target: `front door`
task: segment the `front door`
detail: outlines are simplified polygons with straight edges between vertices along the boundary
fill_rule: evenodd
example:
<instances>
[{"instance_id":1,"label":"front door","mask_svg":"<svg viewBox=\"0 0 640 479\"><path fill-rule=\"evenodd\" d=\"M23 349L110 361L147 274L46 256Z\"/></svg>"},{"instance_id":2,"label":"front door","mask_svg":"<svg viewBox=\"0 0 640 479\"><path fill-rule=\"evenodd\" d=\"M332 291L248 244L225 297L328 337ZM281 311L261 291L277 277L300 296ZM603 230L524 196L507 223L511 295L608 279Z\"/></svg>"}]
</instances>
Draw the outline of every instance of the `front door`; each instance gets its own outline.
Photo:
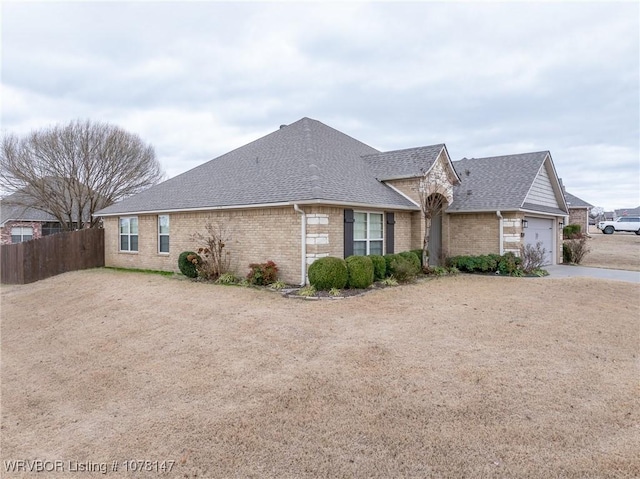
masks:
<instances>
[{"instance_id":1,"label":"front door","mask_svg":"<svg viewBox=\"0 0 640 479\"><path fill-rule=\"evenodd\" d=\"M440 266L440 261L442 250L442 213L439 213L433 217L431 221L431 225L428 248L429 254L429 266Z\"/></svg>"}]
</instances>

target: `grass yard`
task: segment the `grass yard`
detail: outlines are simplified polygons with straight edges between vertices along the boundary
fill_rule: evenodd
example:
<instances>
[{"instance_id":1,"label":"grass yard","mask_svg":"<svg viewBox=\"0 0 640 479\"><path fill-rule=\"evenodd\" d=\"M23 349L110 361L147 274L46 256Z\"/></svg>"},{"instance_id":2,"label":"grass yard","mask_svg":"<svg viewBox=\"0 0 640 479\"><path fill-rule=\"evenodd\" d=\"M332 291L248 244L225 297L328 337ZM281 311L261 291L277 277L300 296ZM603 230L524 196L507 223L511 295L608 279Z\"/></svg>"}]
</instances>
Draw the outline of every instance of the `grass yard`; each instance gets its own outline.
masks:
<instances>
[{"instance_id":1,"label":"grass yard","mask_svg":"<svg viewBox=\"0 0 640 479\"><path fill-rule=\"evenodd\" d=\"M639 369L640 297L637 284L588 279L510 278L486 276L447 277L337 301L295 301L267 291L196 283L176 278L98 269L65 274L27 285L1 287L2 478L46 476L6 470L6 460L60 460L65 470L45 477L101 477L99 473L69 473L79 463L119 463L118 473L109 470L108 477L242 478L389 477L630 478L640 476ZM125 473L122 460L176 461L170 472Z\"/></svg>"},{"instance_id":2,"label":"grass yard","mask_svg":"<svg viewBox=\"0 0 640 479\"><path fill-rule=\"evenodd\" d=\"M587 241L590 251L585 257L581 265L586 266L604 268L640 271L640 236L633 233L623 232L617 232L611 235L606 235L601 232L595 227L591 225L590 230L591 238Z\"/></svg>"}]
</instances>

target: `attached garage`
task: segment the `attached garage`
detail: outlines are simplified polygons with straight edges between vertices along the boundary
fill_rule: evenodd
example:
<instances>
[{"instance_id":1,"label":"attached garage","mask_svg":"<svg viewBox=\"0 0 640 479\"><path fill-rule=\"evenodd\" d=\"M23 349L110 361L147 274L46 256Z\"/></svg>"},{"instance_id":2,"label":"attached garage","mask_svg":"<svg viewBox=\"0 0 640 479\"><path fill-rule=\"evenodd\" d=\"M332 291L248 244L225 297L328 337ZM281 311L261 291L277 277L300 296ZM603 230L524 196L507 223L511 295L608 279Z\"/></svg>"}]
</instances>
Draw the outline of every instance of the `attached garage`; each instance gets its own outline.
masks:
<instances>
[{"instance_id":1,"label":"attached garage","mask_svg":"<svg viewBox=\"0 0 640 479\"><path fill-rule=\"evenodd\" d=\"M553 260L555 252L554 241L554 232L553 228L555 220L551 219L525 216L523 224L524 228L524 234L525 244L529 244L535 247L538 242L542 243L542 247L546 250L545 259L545 264L554 264Z\"/></svg>"}]
</instances>

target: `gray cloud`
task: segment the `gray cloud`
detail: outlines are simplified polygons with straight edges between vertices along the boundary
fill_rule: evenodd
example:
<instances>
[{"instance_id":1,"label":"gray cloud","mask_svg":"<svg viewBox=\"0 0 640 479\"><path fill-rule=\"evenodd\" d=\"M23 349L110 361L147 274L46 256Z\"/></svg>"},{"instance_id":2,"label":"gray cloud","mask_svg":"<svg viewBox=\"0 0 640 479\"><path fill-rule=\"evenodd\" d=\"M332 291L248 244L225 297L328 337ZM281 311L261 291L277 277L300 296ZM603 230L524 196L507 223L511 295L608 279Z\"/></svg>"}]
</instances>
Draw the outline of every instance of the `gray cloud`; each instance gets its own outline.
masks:
<instances>
[{"instance_id":1,"label":"gray cloud","mask_svg":"<svg viewBox=\"0 0 640 479\"><path fill-rule=\"evenodd\" d=\"M136 132L153 144L170 177L304 116L315 118L381 150L446 142L453 159L549 149L568 189L587 201L610 208L637 206L639 200L640 8L636 3L340 3L320 4L197 2L171 3L160 2L6 3L2 4L2 129L19 133L79 117L112 122Z\"/></svg>"}]
</instances>

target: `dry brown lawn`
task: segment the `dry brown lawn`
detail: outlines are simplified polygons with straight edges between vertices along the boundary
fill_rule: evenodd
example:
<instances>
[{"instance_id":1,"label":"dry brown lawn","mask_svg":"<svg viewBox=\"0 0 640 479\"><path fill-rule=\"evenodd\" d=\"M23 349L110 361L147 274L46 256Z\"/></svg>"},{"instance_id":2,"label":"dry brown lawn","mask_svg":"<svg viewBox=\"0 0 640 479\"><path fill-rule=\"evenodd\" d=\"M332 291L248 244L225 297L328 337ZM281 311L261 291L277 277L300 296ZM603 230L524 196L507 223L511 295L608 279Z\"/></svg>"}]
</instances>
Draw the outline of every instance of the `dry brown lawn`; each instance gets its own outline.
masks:
<instances>
[{"instance_id":1,"label":"dry brown lawn","mask_svg":"<svg viewBox=\"0 0 640 479\"><path fill-rule=\"evenodd\" d=\"M154 275L103 270L92 270L66 274L25 286L1 287L2 477L101 477L101 473L70 473L68 463L119 463L118 472L109 471L108 477L244 478L389 477L629 478L640 476L640 444L638 390L640 298L636 284L600 280L461 276L436 279L341 300L311 301L288 299L264 290L216 286ZM6 460L63 460L64 472L44 474L6 473ZM124 473L122 460L177 461L170 473Z\"/></svg>"},{"instance_id":2,"label":"dry brown lawn","mask_svg":"<svg viewBox=\"0 0 640 479\"><path fill-rule=\"evenodd\" d=\"M605 235L598 230L594 226L590 226L590 231L591 237L588 241L590 251L585 257L581 265L586 266L602 268L618 269L640 271L640 236L633 233L621 232L617 232L611 235Z\"/></svg>"}]
</instances>

